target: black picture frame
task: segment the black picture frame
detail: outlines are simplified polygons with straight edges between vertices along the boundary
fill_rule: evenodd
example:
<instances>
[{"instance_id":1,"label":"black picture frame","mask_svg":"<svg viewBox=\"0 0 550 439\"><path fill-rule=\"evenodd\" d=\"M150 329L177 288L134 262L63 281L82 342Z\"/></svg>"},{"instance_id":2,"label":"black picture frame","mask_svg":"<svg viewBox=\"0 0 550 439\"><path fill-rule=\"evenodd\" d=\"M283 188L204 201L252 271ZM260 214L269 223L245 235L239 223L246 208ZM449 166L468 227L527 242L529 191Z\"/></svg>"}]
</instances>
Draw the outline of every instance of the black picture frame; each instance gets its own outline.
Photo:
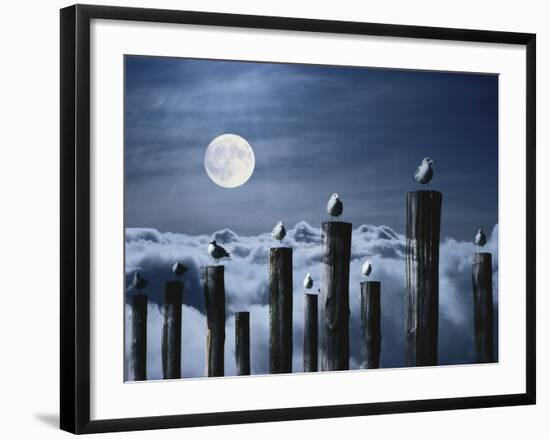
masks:
<instances>
[{"instance_id":1,"label":"black picture frame","mask_svg":"<svg viewBox=\"0 0 550 439\"><path fill-rule=\"evenodd\" d=\"M61 9L60 29L61 133L61 244L61 274L60 427L75 434L276 421L446 410L536 404L536 323L535 319L536 291L536 204L535 146L536 142L536 34L352 22L167 10L81 5ZM124 20L312 32L512 44L526 46L526 157L527 161L526 298L526 392L515 394L406 401L212 413L190 414L119 419L90 420L90 146L90 23L91 19Z\"/></svg>"}]
</instances>

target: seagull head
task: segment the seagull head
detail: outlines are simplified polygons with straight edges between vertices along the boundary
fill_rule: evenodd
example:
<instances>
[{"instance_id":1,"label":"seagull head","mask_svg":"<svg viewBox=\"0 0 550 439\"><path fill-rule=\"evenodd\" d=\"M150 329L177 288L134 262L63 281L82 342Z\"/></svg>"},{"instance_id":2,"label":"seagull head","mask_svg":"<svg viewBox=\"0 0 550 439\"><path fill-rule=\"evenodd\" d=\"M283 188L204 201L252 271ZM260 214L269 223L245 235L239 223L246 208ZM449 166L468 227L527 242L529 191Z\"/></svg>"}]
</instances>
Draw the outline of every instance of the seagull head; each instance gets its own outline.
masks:
<instances>
[{"instance_id":1,"label":"seagull head","mask_svg":"<svg viewBox=\"0 0 550 439\"><path fill-rule=\"evenodd\" d=\"M478 229L477 232L478 234L483 233L483 230L482 229Z\"/></svg>"},{"instance_id":2,"label":"seagull head","mask_svg":"<svg viewBox=\"0 0 550 439\"><path fill-rule=\"evenodd\" d=\"M211 244L215 246L217 245L216 241L214 240L210 241L209 244Z\"/></svg>"},{"instance_id":3,"label":"seagull head","mask_svg":"<svg viewBox=\"0 0 550 439\"><path fill-rule=\"evenodd\" d=\"M338 199L339 199L339 194L337 193L333 193L331 197L331 198Z\"/></svg>"},{"instance_id":4,"label":"seagull head","mask_svg":"<svg viewBox=\"0 0 550 439\"><path fill-rule=\"evenodd\" d=\"M429 165L434 164L435 164L435 161L428 157L427 157L423 159L423 163L425 163Z\"/></svg>"},{"instance_id":5,"label":"seagull head","mask_svg":"<svg viewBox=\"0 0 550 439\"><path fill-rule=\"evenodd\" d=\"M277 224L279 226L284 226L283 221L278 221Z\"/></svg>"},{"instance_id":6,"label":"seagull head","mask_svg":"<svg viewBox=\"0 0 550 439\"><path fill-rule=\"evenodd\" d=\"M311 274L308 272L306 276L306 278L311 278Z\"/></svg>"}]
</instances>

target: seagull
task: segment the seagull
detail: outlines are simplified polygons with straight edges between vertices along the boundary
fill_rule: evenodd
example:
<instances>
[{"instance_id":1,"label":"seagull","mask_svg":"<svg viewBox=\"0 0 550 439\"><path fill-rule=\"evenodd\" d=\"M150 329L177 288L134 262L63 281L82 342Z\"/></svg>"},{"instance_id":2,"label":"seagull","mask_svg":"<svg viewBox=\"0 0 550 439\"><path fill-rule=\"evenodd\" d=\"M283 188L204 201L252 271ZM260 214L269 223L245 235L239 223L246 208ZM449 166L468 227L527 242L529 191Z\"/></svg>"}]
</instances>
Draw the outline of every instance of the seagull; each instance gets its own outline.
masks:
<instances>
[{"instance_id":1,"label":"seagull","mask_svg":"<svg viewBox=\"0 0 550 439\"><path fill-rule=\"evenodd\" d=\"M141 290L145 288L149 283L149 281L148 281L142 277L142 276L139 272L135 272L132 283L132 286L137 290Z\"/></svg>"},{"instance_id":2,"label":"seagull","mask_svg":"<svg viewBox=\"0 0 550 439\"><path fill-rule=\"evenodd\" d=\"M305 278L304 277L303 286L308 290L312 288L313 284L313 280L310 273L308 272Z\"/></svg>"},{"instance_id":3,"label":"seagull","mask_svg":"<svg viewBox=\"0 0 550 439\"><path fill-rule=\"evenodd\" d=\"M427 157L423 159L421 164L417 168L414 174L414 180L422 185L427 184L432 180L433 176L433 170L431 165L435 163L432 159Z\"/></svg>"},{"instance_id":4,"label":"seagull","mask_svg":"<svg viewBox=\"0 0 550 439\"><path fill-rule=\"evenodd\" d=\"M178 277L183 275L188 271L188 267L184 265L184 264L180 262L176 262L172 267L172 272Z\"/></svg>"},{"instance_id":5,"label":"seagull","mask_svg":"<svg viewBox=\"0 0 550 439\"><path fill-rule=\"evenodd\" d=\"M363 265L361 270L361 274L366 277L368 277L370 274L372 270L373 264L370 260L367 260Z\"/></svg>"},{"instance_id":6,"label":"seagull","mask_svg":"<svg viewBox=\"0 0 550 439\"><path fill-rule=\"evenodd\" d=\"M278 221L273 229L271 233L271 235L274 239L278 240L282 243L283 240L286 235L286 230L282 221Z\"/></svg>"},{"instance_id":7,"label":"seagull","mask_svg":"<svg viewBox=\"0 0 550 439\"><path fill-rule=\"evenodd\" d=\"M485 235L482 229L478 229L474 241L475 245L479 246L477 247L482 247L486 245L487 240Z\"/></svg>"},{"instance_id":8,"label":"seagull","mask_svg":"<svg viewBox=\"0 0 550 439\"><path fill-rule=\"evenodd\" d=\"M338 194L337 193L333 193L328 202L327 206L327 210L331 217L332 218L342 215L343 211L343 205Z\"/></svg>"},{"instance_id":9,"label":"seagull","mask_svg":"<svg viewBox=\"0 0 550 439\"><path fill-rule=\"evenodd\" d=\"M229 257L230 255L223 247L218 245L215 240L209 242L208 248L208 252L210 256L214 259L215 259L216 265L222 257Z\"/></svg>"}]
</instances>

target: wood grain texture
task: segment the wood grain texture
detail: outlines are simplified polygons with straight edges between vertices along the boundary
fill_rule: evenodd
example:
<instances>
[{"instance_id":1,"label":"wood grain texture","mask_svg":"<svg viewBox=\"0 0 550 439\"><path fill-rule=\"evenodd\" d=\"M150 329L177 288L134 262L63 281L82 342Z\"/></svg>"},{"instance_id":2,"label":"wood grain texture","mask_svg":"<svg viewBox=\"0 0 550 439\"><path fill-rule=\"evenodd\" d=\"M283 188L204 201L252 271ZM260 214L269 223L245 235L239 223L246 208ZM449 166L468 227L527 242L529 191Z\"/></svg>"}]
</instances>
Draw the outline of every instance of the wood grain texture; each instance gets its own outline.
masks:
<instances>
[{"instance_id":1,"label":"wood grain texture","mask_svg":"<svg viewBox=\"0 0 550 439\"><path fill-rule=\"evenodd\" d=\"M439 311L439 252L442 196L441 192L421 190L407 193L406 258L406 296L405 301L406 321L407 357L407 366L422 366L437 365Z\"/></svg>"},{"instance_id":2,"label":"wood grain texture","mask_svg":"<svg viewBox=\"0 0 550 439\"><path fill-rule=\"evenodd\" d=\"M320 312L319 327L321 362L321 371L344 370L349 369L349 267L350 263L352 224L338 221L322 222L320 286Z\"/></svg>"},{"instance_id":3,"label":"wood grain texture","mask_svg":"<svg viewBox=\"0 0 550 439\"><path fill-rule=\"evenodd\" d=\"M318 295L309 293L304 295L304 332L303 355L303 360L304 372L318 372Z\"/></svg>"},{"instance_id":4,"label":"wood grain texture","mask_svg":"<svg viewBox=\"0 0 550 439\"><path fill-rule=\"evenodd\" d=\"M164 321L163 326L161 354L162 352L162 370L164 379L176 379L181 378L181 343L182 315L183 283L179 281L170 281L165 283L165 300L163 308L163 317Z\"/></svg>"},{"instance_id":5,"label":"wood grain texture","mask_svg":"<svg viewBox=\"0 0 550 439\"><path fill-rule=\"evenodd\" d=\"M292 322L293 304L293 273L292 248L284 247L270 248L269 261L269 283L270 305L270 334L269 338L270 358L270 373L292 373L293 336L293 326Z\"/></svg>"},{"instance_id":6,"label":"wood grain texture","mask_svg":"<svg viewBox=\"0 0 550 439\"><path fill-rule=\"evenodd\" d=\"M146 369L147 361L147 311L148 297L144 294L130 295L127 300L129 307L130 336L129 359L127 377L128 381L142 381L147 379L147 373Z\"/></svg>"},{"instance_id":7,"label":"wood grain texture","mask_svg":"<svg viewBox=\"0 0 550 439\"><path fill-rule=\"evenodd\" d=\"M491 253L475 253L473 257L472 274L474 309L474 330L475 352L476 363L490 363L495 361L494 348L493 314L492 261L492 257Z\"/></svg>"},{"instance_id":8,"label":"wood grain texture","mask_svg":"<svg viewBox=\"0 0 550 439\"><path fill-rule=\"evenodd\" d=\"M381 340L382 342L381 331L381 283L377 281L367 281L360 284L361 288L361 368L370 369L380 368Z\"/></svg>"},{"instance_id":9,"label":"wood grain texture","mask_svg":"<svg viewBox=\"0 0 550 439\"><path fill-rule=\"evenodd\" d=\"M207 320L206 349L206 373L208 377L224 376L224 354L225 332L225 298L224 275L224 265L208 266L203 268L203 282L205 301L205 305Z\"/></svg>"},{"instance_id":10,"label":"wood grain texture","mask_svg":"<svg viewBox=\"0 0 550 439\"><path fill-rule=\"evenodd\" d=\"M235 346L236 368L237 375L250 375L250 312L235 312Z\"/></svg>"}]
</instances>

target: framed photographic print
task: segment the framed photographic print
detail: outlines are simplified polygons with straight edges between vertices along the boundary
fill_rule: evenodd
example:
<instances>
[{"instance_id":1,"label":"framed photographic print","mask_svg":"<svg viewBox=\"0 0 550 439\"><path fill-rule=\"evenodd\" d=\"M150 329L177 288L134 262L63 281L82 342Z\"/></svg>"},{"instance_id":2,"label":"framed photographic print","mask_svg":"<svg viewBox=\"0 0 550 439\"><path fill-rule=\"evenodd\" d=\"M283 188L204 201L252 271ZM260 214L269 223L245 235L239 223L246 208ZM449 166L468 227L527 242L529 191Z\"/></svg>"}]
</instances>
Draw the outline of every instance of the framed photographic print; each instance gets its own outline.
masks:
<instances>
[{"instance_id":1,"label":"framed photographic print","mask_svg":"<svg viewBox=\"0 0 550 439\"><path fill-rule=\"evenodd\" d=\"M77 5L61 10L61 428L74 433L86 433L531 404L535 402L535 40L534 34L193 12Z\"/></svg>"}]
</instances>

